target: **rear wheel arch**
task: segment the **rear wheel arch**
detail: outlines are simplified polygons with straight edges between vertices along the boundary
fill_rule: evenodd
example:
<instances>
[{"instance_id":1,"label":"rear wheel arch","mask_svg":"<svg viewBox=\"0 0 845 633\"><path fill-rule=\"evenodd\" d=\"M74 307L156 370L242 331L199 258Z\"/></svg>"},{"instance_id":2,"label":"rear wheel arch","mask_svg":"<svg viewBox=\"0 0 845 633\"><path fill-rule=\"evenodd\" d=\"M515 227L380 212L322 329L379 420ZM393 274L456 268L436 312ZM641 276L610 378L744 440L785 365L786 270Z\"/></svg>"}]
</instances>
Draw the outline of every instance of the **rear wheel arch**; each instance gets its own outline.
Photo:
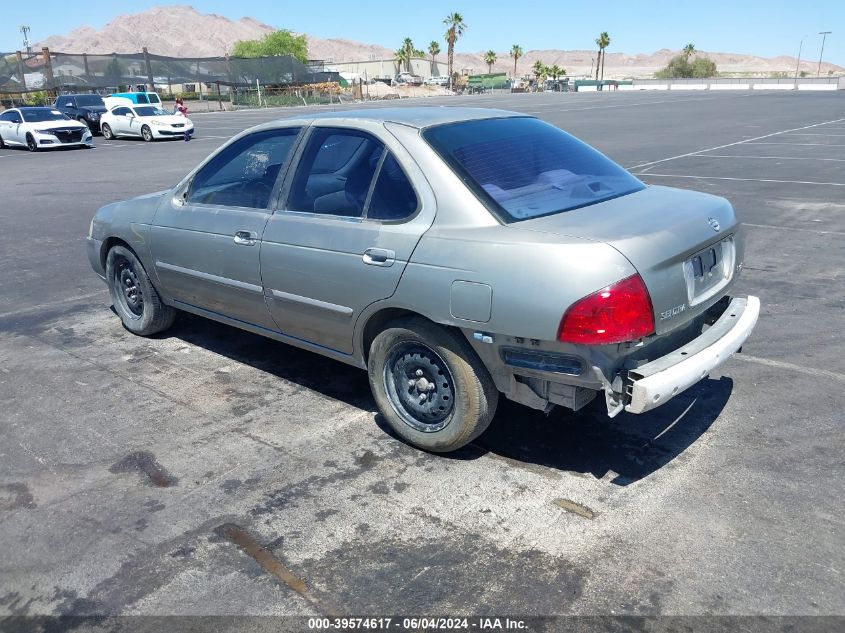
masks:
<instances>
[{"instance_id":1,"label":"rear wheel arch","mask_svg":"<svg viewBox=\"0 0 845 633\"><path fill-rule=\"evenodd\" d=\"M360 336L361 354L365 364L369 361L370 348L377 335L389 327L392 323L397 321L417 318L422 319L438 327L449 330L465 338L461 329L453 325L438 322L423 314L409 309L391 307L387 307L379 310L367 317Z\"/></svg>"}]
</instances>

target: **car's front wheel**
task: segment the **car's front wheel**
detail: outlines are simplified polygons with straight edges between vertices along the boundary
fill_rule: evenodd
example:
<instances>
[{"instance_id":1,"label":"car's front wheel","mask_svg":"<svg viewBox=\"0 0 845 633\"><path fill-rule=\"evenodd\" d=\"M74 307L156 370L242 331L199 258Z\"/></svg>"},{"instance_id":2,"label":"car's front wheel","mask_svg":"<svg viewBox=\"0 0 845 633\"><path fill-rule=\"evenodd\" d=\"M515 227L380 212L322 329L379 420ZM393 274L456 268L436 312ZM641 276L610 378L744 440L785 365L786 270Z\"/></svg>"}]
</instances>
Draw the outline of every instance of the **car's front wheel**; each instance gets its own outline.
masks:
<instances>
[{"instance_id":1,"label":"car's front wheel","mask_svg":"<svg viewBox=\"0 0 845 633\"><path fill-rule=\"evenodd\" d=\"M175 309L164 304L141 263L131 250L123 246L114 246L109 250L106 260L106 276L113 305L127 330L142 336L149 336L165 330L171 326L175 318L176 313Z\"/></svg>"},{"instance_id":2,"label":"car's front wheel","mask_svg":"<svg viewBox=\"0 0 845 633\"><path fill-rule=\"evenodd\" d=\"M34 152L38 150L38 146L36 140L32 134L26 134L26 143L27 147L30 152Z\"/></svg>"},{"instance_id":3,"label":"car's front wheel","mask_svg":"<svg viewBox=\"0 0 845 633\"><path fill-rule=\"evenodd\" d=\"M103 123L101 127L101 131L105 140L110 140L114 138L114 135L111 128L107 123Z\"/></svg>"},{"instance_id":4,"label":"car's front wheel","mask_svg":"<svg viewBox=\"0 0 845 633\"><path fill-rule=\"evenodd\" d=\"M154 140L154 136L150 127L145 124L142 128L142 137L145 142L150 142Z\"/></svg>"},{"instance_id":5,"label":"car's front wheel","mask_svg":"<svg viewBox=\"0 0 845 633\"><path fill-rule=\"evenodd\" d=\"M454 451L478 437L491 423L498 401L498 391L483 363L460 334L418 317L395 321L376 336L371 346L368 362L370 386L380 411L393 430L406 441L422 449L434 452Z\"/></svg>"}]
</instances>

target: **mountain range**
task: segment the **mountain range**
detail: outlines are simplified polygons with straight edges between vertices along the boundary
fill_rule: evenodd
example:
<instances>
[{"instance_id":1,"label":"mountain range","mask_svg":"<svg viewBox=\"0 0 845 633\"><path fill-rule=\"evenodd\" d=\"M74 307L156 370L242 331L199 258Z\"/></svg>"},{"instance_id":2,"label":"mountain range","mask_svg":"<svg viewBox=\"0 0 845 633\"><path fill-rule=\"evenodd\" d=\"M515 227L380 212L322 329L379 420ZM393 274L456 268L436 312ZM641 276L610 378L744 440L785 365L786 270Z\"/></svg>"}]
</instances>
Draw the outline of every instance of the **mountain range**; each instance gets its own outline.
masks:
<instances>
[{"instance_id":1,"label":"mountain range","mask_svg":"<svg viewBox=\"0 0 845 633\"><path fill-rule=\"evenodd\" d=\"M86 26L78 28L65 35L54 35L38 43L37 47L46 46L56 52L97 54L139 52L144 46L153 54L182 57L213 57L228 54L237 40L257 39L278 28L248 17L234 20L215 14L204 14L187 5L171 5L153 8L141 13L118 16L99 30ZM394 58L394 50L379 45L367 44L347 39L321 39L307 35L309 57L332 63ZM797 59L788 55L770 58L741 54L703 51L699 53L712 59L721 73L768 75L775 72L795 73ZM648 77L667 64L676 51L662 49L650 54L631 54L607 51L604 74L605 78ZM528 73L536 60L548 65L556 64L566 69L569 76L589 73L596 55L596 50L533 50L525 46L525 55L518 60L518 74ZM481 73L487 71L483 52L455 53L455 68ZM513 62L506 51L501 51L492 71L513 72ZM845 67L823 62L821 72L845 73ZM817 70L817 62L805 59L799 68L813 75ZM438 61L445 62L446 45L444 41Z\"/></svg>"}]
</instances>

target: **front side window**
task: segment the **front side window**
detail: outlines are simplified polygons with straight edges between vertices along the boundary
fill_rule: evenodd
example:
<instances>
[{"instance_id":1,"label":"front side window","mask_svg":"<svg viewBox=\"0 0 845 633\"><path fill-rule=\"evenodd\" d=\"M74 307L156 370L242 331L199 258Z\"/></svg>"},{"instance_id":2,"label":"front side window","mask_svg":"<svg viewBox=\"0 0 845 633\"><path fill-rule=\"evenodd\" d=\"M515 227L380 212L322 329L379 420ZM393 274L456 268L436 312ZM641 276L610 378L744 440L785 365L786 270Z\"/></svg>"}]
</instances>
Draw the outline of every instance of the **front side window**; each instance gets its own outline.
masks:
<instances>
[{"instance_id":1,"label":"front side window","mask_svg":"<svg viewBox=\"0 0 845 633\"><path fill-rule=\"evenodd\" d=\"M187 199L187 203L264 209L269 206L271 194L279 174L293 147L300 130L298 127L257 132L246 136L231 144L219 153L196 174L192 182Z\"/></svg>"},{"instance_id":2,"label":"front side window","mask_svg":"<svg viewBox=\"0 0 845 633\"><path fill-rule=\"evenodd\" d=\"M345 217L362 218L372 183L384 150L383 144L369 134L353 130L342 130L330 128L315 128L310 136L295 176L288 204L289 210Z\"/></svg>"},{"instance_id":3,"label":"front side window","mask_svg":"<svg viewBox=\"0 0 845 633\"><path fill-rule=\"evenodd\" d=\"M1 114L0 116L0 120L6 121L14 123L21 123L22 121L20 115L17 111L8 111Z\"/></svg>"},{"instance_id":4,"label":"front side window","mask_svg":"<svg viewBox=\"0 0 845 633\"><path fill-rule=\"evenodd\" d=\"M455 172L500 220L507 223L568 211L632 193L644 188L643 183L596 150L554 126L531 117L514 117L460 122L433 127L423 132L423 137Z\"/></svg>"}]
</instances>

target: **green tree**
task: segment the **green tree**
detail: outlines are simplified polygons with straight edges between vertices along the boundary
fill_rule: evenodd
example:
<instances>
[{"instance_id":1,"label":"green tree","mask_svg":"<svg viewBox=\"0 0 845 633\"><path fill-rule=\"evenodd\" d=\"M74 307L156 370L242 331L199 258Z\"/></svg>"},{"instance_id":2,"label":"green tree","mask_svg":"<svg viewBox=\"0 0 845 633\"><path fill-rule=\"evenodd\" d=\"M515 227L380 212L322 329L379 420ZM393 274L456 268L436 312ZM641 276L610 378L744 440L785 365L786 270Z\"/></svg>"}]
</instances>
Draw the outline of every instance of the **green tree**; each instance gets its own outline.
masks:
<instances>
[{"instance_id":1,"label":"green tree","mask_svg":"<svg viewBox=\"0 0 845 633\"><path fill-rule=\"evenodd\" d=\"M514 44L510 50L509 55L514 61L514 70L513 77L514 81L518 79L517 74L517 63L519 58L523 56L523 50L520 45Z\"/></svg>"},{"instance_id":2,"label":"green tree","mask_svg":"<svg viewBox=\"0 0 845 633\"><path fill-rule=\"evenodd\" d=\"M401 72L403 67L408 63L409 59L406 48L402 47L397 50L395 54L395 60L397 67L396 71L397 75Z\"/></svg>"},{"instance_id":3,"label":"green tree","mask_svg":"<svg viewBox=\"0 0 845 633\"><path fill-rule=\"evenodd\" d=\"M683 54L688 62L691 56L697 52L695 48L694 44L691 43L686 45L683 49Z\"/></svg>"},{"instance_id":4,"label":"green tree","mask_svg":"<svg viewBox=\"0 0 845 633\"><path fill-rule=\"evenodd\" d=\"M497 58L497 54L491 49L486 52L484 56L484 61L486 65L487 63L488 69L488 74L492 73L492 65L496 62Z\"/></svg>"},{"instance_id":5,"label":"green tree","mask_svg":"<svg viewBox=\"0 0 845 633\"><path fill-rule=\"evenodd\" d=\"M235 42L231 57L242 58L252 58L270 56L290 56L303 63L308 62L307 38L302 35L295 35L286 30L279 30L268 34L258 40L248 40Z\"/></svg>"},{"instance_id":6,"label":"green tree","mask_svg":"<svg viewBox=\"0 0 845 633\"><path fill-rule=\"evenodd\" d=\"M664 79L673 78L702 78L713 77L717 75L717 70L715 62L708 58L704 57L697 57L691 64L683 52L673 57L669 62L666 67L655 73L655 77Z\"/></svg>"},{"instance_id":7,"label":"green tree","mask_svg":"<svg viewBox=\"0 0 845 633\"><path fill-rule=\"evenodd\" d=\"M548 74L553 80L557 81L558 78L566 75L566 71L562 68L555 64L546 69Z\"/></svg>"},{"instance_id":8,"label":"green tree","mask_svg":"<svg viewBox=\"0 0 845 633\"><path fill-rule=\"evenodd\" d=\"M692 71L692 77L699 78L707 78L717 76L717 71L716 64L711 59L704 57L697 57L691 65Z\"/></svg>"},{"instance_id":9,"label":"green tree","mask_svg":"<svg viewBox=\"0 0 845 633\"><path fill-rule=\"evenodd\" d=\"M538 90L540 89L541 80L544 76L548 74L548 69L545 65L541 60L537 60L532 67L532 71L535 77L535 82L536 84L535 89Z\"/></svg>"},{"instance_id":10,"label":"green tree","mask_svg":"<svg viewBox=\"0 0 845 633\"><path fill-rule=\"evenodd\" d=\"M608 47L611 41L609 34L606 32L602 32L599 37L595 41L599 49L596 70L596 80L599 80L599 67L601 67L601 77L603 80L604 64L605 54L604 50Z\"/></svg>"},{"instance_id":11,"label":"green tree","mask_svg":"<svg viewBox=\"0 0 845 633\"><path fill-rule=\"evenodd\" d=\"M411 37L406 37L403 41L402 47L401 48L404 52L403 59L405 68L407 72L411 72L411 60L413 56L415 51L413 43Z\"/></svg>"},{"instance_id":12,"label":"green tree","mask_svg":"<svg viewBox=\"0 0 845 633\"><path fill-rule=\"evenodd\" d=\"M437 41L434 40L429 43L428 52L431 57L431 67L430 72L433 76L434 72L434 65L436 61L436 57L441 51L439 44Z\"/></svg>"},{"instance_id":13,"label":"green tree","mask_svg":"<svg viewBox=\"0 0 845 633\"><path fill-rule=\"evenodd\" d=\"M448 72L450 79L450 90L451 88L451 78L453 77L454 53L454 47L457 40L463 35L464 31L468 28L462 17L459 13L455 12L450 14L443 20L443 24L447 26L447 30L444 36L447 46Z\"/></svg>"}]
</instances>

